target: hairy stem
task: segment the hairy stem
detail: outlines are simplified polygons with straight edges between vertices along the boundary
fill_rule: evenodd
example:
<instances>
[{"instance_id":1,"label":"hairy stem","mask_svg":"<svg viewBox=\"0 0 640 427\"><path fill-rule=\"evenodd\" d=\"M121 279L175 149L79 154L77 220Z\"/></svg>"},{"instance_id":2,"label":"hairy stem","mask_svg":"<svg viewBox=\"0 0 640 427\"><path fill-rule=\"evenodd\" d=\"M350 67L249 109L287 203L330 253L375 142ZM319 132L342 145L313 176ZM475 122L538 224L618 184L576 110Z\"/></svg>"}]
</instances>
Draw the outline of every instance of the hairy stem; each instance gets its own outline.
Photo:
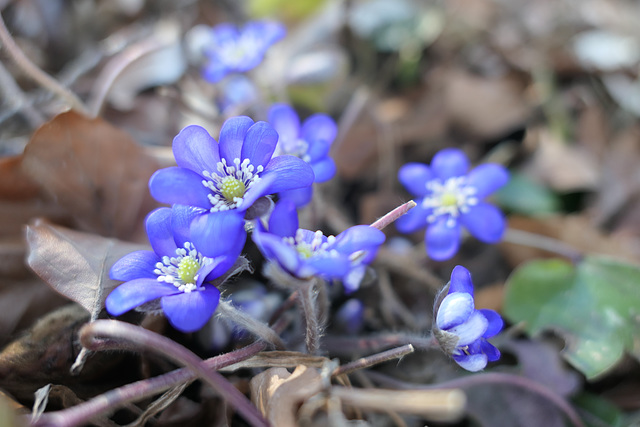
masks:
<instances>
[{"instance_id":1,"label":"hairy stem","mask_svg":"<svg viewBox=\"0 0 640 427\"><path fill-rule=\"evenodd\" d=\"M0 40L3 46L14 61L26 74L39 84L57 95L66 101L74 109L83 114L87 114L87 109L79 98L68 89L63 86L56 80L38 67L30 60L25 55L12 38L7 28L1 15L0 16Z\"/></svg>"},{"instance_id":2,"label":"hairy stem","mask_svg":"<svg viewBox=\"0 0 640 427\"><path fill-rule=\"evenodd\" d=\"M80 340L82 345L94 351L126 348L138 350L144 348L150 351L154 351L169 358L178 363L183 364L195 373L208 384L235 409L250 424L254 426L265 426L269 425L254 405L236 388L217 372L209 370L202 360L188 349L165 337L137 326L114 320L99 320L84 326L80 332Z\"/></svg>"},{"instance_id":3,"label":"hairy stem","mask_svg":"<svg viewBox=\"0 0 640 427\"><path fill-rule=\"evenodd\" d=\"M414 352L414 347L410 344L395 348L376 354L364 357L338 367L331 375L334 376L351 373L357 370L363 369L391 360L399 358Z\"/></svg>"},{"instance_id":4,"label":"hairy stem","mask_svg":"<svg viewBox=\"0 0 640 427\"><path fill-rule=\"evenodd\" d=\"M285 348L284 344L278 334L266 324L257 320L238 309L233 306L229 301L221 300L217 309L221 315L225 316L225 318L239 325L257 337L276 347L279 351Z\"/></svg>"},{"instance_id":5,"label":"hairy stem","mask_svg":"<svg viewBox=\"0 0 640 427\"><path fill-rule=\"evenodd\" d=\"M316 287L324 285L320 279L313 279L305 281L299 290L298 299L305 319L306 327L306 334L305 341L307 348L308 354L317 354L320 347L320 338L322 334L324 323L320 317L318 312L318 308L316 302L319 291Z\"/></svg>"},{"instance_id":6,"label":"hairy stem","mask_svg":"<svg viewBox=\"0 0 640 427\"><path fill-rule=\"evenodd\" d=\"M438 345L431 336L427 337L402 333L394 333L390 334L382 334L369 337L360 338L345 336L341 337L333 336L324 337L323 343L327 351L331 354L347 355L356 353L360 353L383 350L387 348L411 344L414 349L421 350L428 350Z\"/></svg>"}]
</instances>

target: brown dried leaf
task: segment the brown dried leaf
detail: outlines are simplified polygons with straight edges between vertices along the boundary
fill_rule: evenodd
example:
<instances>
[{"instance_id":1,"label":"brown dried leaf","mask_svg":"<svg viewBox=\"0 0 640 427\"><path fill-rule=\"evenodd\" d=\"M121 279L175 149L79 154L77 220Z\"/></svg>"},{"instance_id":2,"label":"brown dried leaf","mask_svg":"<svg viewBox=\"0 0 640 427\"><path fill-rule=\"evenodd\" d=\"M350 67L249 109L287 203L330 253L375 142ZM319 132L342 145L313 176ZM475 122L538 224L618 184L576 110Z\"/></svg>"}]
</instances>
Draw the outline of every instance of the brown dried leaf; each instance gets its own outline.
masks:
<instances>
[{"instance_id":1,"label":"brown dried leaf","mask_svg":"<svg viewBox=\"0 0 640 427\"><path fill-rule=\"evenodd\" d=\"M28 177L22 170L22 156L15 156L11 157L0 158L0 200L28 200L38 195L39 191L39 186Z\"/></svg>"},{"instance_id":2,"label":"brown dried leaf","mask_svg":"<svg viewBox=\"0 0 640 427\"><path fill-rule=\"evenodd\" d=\"M271 368L255 376L250 383L252 401L272 425L282 427L297 427L296 414L299 405L322 390L323 382L320 373L315 369L300 364L291 374L285 368Z\"/></svg>"},{"instance_id":3,"label":"brown dried leaf","mask_svg":"<svg viewBox=\"0 0 640 427\"><path fill-rule=\"evenodd\" d=\"M114 263L124 255L136 250L147 249L142 245L129 243L80 232L52 225L37 219L34 224L27 226L26 235L29 246L28 265L53 289L84 307L91 315L92 320L96 318L104 306L104 301L111 290L120 283L109 278L109 270Z\"/></svg>"},{"instance_id":4,"label":"brown dried leaf","mask_svg":"<svg viewBox=\"0 0 640 427\"><path fill-rule=\"evenodd\" d=\"M131 239L135 232L142 234L144 216L156 205L149 194L147 184L150 176L158 167L157 163L127 134L99 118L90 119L72 111L59 115L39 128L25 148L22 161L22 170L59 204L73 216L79 228L114 237Z\"/></svg>"}]
</instances>

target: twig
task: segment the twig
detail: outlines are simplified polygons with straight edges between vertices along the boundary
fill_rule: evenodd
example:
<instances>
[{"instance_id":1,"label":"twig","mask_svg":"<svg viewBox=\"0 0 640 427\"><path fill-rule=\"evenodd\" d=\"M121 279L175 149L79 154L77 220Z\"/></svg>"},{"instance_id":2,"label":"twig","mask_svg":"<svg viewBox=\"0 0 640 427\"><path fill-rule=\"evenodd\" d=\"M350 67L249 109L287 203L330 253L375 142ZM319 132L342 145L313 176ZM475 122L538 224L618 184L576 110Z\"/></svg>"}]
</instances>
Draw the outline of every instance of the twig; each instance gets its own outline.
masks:
<instances>
[{"instance_id":1,"label":"twig","mask_svg":"<svg viewBox=\"0 0 640 427\"><path fill-rule=\"evenodd\" d=\"M93 419L99 416L110 412L131 402L138 401L156 395L180 384L194 380L197 376L189 368L181 368L156 377L135 382L107 392L83 403L60 411L44 413L37 423L32 423L32 427L54 426L59 427L70 427L87 424ZM207 369L214 370L219 370L223 368L245 360L266 349L268 345L264 342L256 342L238 350L208 359L203 362ZM273 329L280 333L289 324L289 319L281 318L273 325Z\"/></svg>"},{"instance_id":2,"label":"twig","mask_svg":"<svg viewBox=\"0 0 640 427\"><path fill-rule=\"evenodd\" d=\"M521 230L510 228L508 228L503 238L503 241L519 245L527 246L551 252L570 259L573 263L577 262L583 258L583 254L576 249L559 240L549 237Z\"/></svg>"},{"instance_id":3,"label":"twig","mask_svg":"<svg viewBox=\"0 0 640 427\"><path fill-rule=\"evenodd\" d=\"M379 219L370 225L370 226L381 230L392 223L405 214L411 209L416 206L416 203L412 200L405 203L389 212Z\"/></svg>"},{"instance_id":4,"label":"twig","mask_svg":"<svg viewBox=\"0 0 640 427\"><path fill-rule=\"evenodd\" d=\"M3 119L0 119L0 123L3 121L4 117L10 117L16 112L21 112L26 118L31 126L38 127L44 123L45 119L41 113L34 109L32 105L6 68L0 62L0 88L4 94L4 98L9 105L11 110L10 114L3 114Z\"/></svg>"},{"instance_id":5,"label":"twig","mask_svg":"<svg viewBox=\"0 0 640 427\"><path fill-rule=\"evenodd\" d=\"M38 67L30 60L26 56L17 45L11 36L0 13L0 40L11 57L24 72L39 84L56 94L67 102L71 107L81 113L87 114L87 109L79 98L67 88L63 86L56 80Z\"/></svg>"},{"instance_id":6,"label":"twig","mask_svg":"<svg viewBox=\"0 0 640 427\"><path fill-rule=\"evenodd\" d=\"M576 427L585 427L577 412L567 402L564 398L542 384L521 376L503 373L486 373L467 376L442 383L428 386L413 384L397 380L386 375L372 371L367 371L366 374L369 378L380 384L390 387L401 389L412 389L429 390L455 388L460 388L465 389L477 386L489 384L502 384L520 387L538 395L546 399L559 409L571 422Z\"/></svg>"},{"instance_id":7,"label":"twig","mask_svg":"<svg viewBox=\"0 0 640 427\"><path fill-rule=\"evenodd\" d=\"M431 336L426 337L422 336L400 333L393 334L383 334L375 336L362 338L329 336L325 337L323 343L326 349L332 354L349 354L367 352L374 352L383 350L387 348L411 344L415 349L422 350L427 350L432 348L437 344Z\"/></svg>"},{"instance_id":8,"label":"twig","mask_svg":"<svg viewBox=\"0 0 640 427\"><path fill-rule=\"evenodd\" d=\"M151 350L171 359L176 362L184 365L194 372L204 381L208 384L238 412L251 425L268 427L269 425L257 408L243 394L218 372L209 370L200 358L188 349L168 338L140 327L115 320L98 320L84 326L79 334L82 345L94 351L125 348L137 350L144 349Z\"/></svg>"},{"instance_id":9,"label":"twig","mask_svg":"<svg viewBox=\"0 0 640 427\"><path fill-rule=\"evenodd\" d=\"M237 324L256 336L261 339L281 350L285 348L284 344L278 334L266 324L257 320L251 316L234 307L229 301L221 300L217 309L219 313L227 319Z\"/></svg>"},{"instance_id":10,"label":"twig","mask_svg":"<svg viewBox=\"0 0 640 427\"><path fill-rule=\"evenodd\" d=\"M394 359L400 358L415 351L414 348L410 343L406 345L389 350L373 355L361 358L354 361L338 367L331 375L334 376L351 373L357 370L363 369Z\"/></svg>"}]
</instances>

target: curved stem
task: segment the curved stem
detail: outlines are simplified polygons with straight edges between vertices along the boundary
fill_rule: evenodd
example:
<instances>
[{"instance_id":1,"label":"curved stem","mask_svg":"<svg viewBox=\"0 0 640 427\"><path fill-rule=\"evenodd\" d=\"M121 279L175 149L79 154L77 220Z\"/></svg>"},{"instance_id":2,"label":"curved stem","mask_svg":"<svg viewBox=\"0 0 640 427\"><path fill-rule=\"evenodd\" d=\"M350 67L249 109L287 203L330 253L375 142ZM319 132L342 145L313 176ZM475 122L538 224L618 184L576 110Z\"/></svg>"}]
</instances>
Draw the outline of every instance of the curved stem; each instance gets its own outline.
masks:
<instances>
[{"instance_id":1,"label":"curved stem","mask_svg":"<svg viewBox=\"0 0 640 427\"><path fill-rule=\"evenodd\" d=\"M508 228L504 234L503 241L514 244L526 246L554 253L561 256L568 258L575 263L582 259L584 255L581 252L560 240L546 236L518 229Z\"/></svg>"},{"instance_id":2,"label":"curved stem","mask_svg":"<svg viewBox=\"0 0 640 427\"><path fill-rule=\"evenodd\" d=\"M98 320L84 326L79 333L82 345L92 350L131 348L138 350L142 348L156 352L169 358L176 362L184 365L197 374L201 379L207 383L236 410L251 426L270 426L255 406L235 387L230 383L219 372L209 370L200 358L188 349L163 336L133 325L114 320Z\"/></svg>"},{"instance_id":3,"label":"curved stem","mask_svg":"<svg viewBox=\"0 0 640 427\"><path fill-rule=\"evenodd\" d=\"M546 399L559 409L571 422L576 427L586 427L575 410L563 397L557 394L547 387L530 379L516 375L503 373L485 373L472 375L433 385L426 386L410 384L405 382L399 381L376 372L367 372L367 376L378 382L383 383L387 386L404 389L441 389L460 388L464 389L476 386L490 384L502 384L520 387L538 395Z\"/></svg>"},{"instance_id":4,"label":"curved stem","mask_svg":"<svg viewBox=\"0 0 640 427\"><path fill-rule=\"evenodd\" d=\"M85 402L60 411L44 413L38 421L30 424L34 427L54 426L59 427L72 427L87 424L93 419L101 415L109 413L129 403L141 400L161 393L181 383L192 381L196 378L196 374L187 368L181 368L162 375L128 384L95 397ZM218 370L245 360L268 348L266 342L254 342L254 343L234 351L207 359L203 363L209 370ZM278 333L285 329L290 320L281 319L272 326Z\"/></svg>"},{"instance_id":5,"label":"curved stem","mask_svg":"<svg viewBox=\"0 0 640 427\"><path fill-rule=\"evenodd\" d=\"M68 89L61 85L59 82L39 68L30 60L26 56L17 45L11 36L7 28L1 15L0 16L0 40L11 57L22 70L40 85L46 88L68 102L71 107L81 113L87 114L87 110L81 100L73 93Z\"/></svg>"},{"instance_id":6,"label":"curved stem","mask_svg":"<svg viewBox=\"0 0 640 427\"><path fill-rule=\"evenodd\" d=\"M278 334L266 324L241 311L236 308L227 300L220 300L218 307L218 312L229 320L237 324L256 336L274 346L279 350L283 350L285 346Z\"/></svg>"}]
</instances>

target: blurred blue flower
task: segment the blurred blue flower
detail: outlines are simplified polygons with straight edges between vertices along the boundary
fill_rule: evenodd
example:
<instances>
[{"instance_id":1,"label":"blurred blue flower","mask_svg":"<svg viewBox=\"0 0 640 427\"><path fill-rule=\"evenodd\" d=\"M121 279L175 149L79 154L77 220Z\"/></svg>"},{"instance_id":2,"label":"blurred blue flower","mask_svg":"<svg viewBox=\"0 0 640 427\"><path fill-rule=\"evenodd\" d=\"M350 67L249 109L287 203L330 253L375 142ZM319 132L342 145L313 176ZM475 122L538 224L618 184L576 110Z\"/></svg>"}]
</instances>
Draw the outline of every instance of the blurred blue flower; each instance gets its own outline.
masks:
<instances>
[{"instance_id":1,"label":"blurred blue flower","mask_svg":"<svg viewBox=\"0 0 640 427\"><path fill-rule=\"evenodd\" d=\"M351 298L344 303L336 312L335 316L332 322L336 328L350 335L355 335L360 332L364 324L364 316L365 306L359 299Z\"/></svg>"},{"instance_id":2,"label":"blurred blue flower","mask_svg":"<svg viewBox=\"0 0 640 427\"><path fill-rule=\"evenodd\" d=\"M502 237L506 224L503 214L494 206L483 202L484 198L507 183L509 176L506 168L497 164L482 164L467 173L469 162L465 154L459 149L448 148L440 151L435 155L430 166L419 163L408 163L399 170L399 180L417 199L417 206L395 222L398 230L404 233L411 233L427 225L425 236L426 251L431 258L439 261L446 260L454 256L459 248L461 237L461 226L465 227L475 238L487 243L495 243Z\"/></svg>"},{"instance_id":3,"label":"blurred blue flower","mask_svg":"<svg viewBox=\"0 0 640 427\"><path fill-rule=\"evenodd\" d=\"M284 104L275 104L269 109L268 119L279 135L276 153L294 155L309 163L315 172L315 182L324 182L330 179L335 175L336 169L335 163L329 155L330 148L337 134L337 127L335 121L326 114L315 114L309 117L301 124L298 115L291 106ZM313 191L312 186L284 192L279 194L281 198L291 200L298 206L304 206L311 201Z\"/></svg>"},{"instance_id":4,"label":"blurred blue flower","mask_svg":"<svg viewBox=\"0 0 640 427\"><path fill-rule=\"evenodd\" d=\"M204 52L207 61L202 71L203 78L209 82L216 83L228 74L236 72L245 72L254 68L261 62L268 48L277 41L284 37L286 30L284 26L278 22L260 21L248 22L241 30L233 24L224 23L211 28L209 42Z\"/></svg>"},{"instance_id":5,"label":"blurred blue flower","mask_svg":"<svg viewBox=\"0 0 640 427\"><path fill-rule=\"evenodd\" d=\"M173 209L195 209L200 215L195 215L190 230L200 251L217 256L223 255L238 256L246 239L246 232L244 228L244 215L256 200L266 195L311 185L314 178L313 170L307 163L297 157L284 155L272 157L278 140L278 133L266 122L254 122L248 117L241 116L229 119L224 123L220 132L220 143L210 136L204 128L193 125L185 127L173 140L173 152L178 166L159 170L150 179L149 186L152 196L160 202L180 205Z\"/></svg>"},{"instance_id":6,"label":"blurred blue flower","mask_svg":"<svg viewBox=\"0 0 640 427\"><path fill-rule=\"evenodd\" d=\"M201 328L213 314L219 303L220 293L215 285L208 283L224 275L234 263L236 259L226 256L210 257L200 252L190 239L188 225L191 219L188 211L184 210L173 211L169 208L160 208L148 215L146 222L147 232L153 251L137 251L124 256L113 265L110 271L110 279L125 281L108 295L105 302L107 311L112 315L118 316L132 309L159 299L160 305L148 304L147 309L154 310L161 309L174 327L182 332L192 332Z\"/></svg>"},{"instance_id":7,"label":"blurred blue flower","mask_svg":"<svg viewBox=\"0 0 640 427\"><path fill-rule=\"evenodd\" d=\"M341 279L347 293L357 290L366 271L366 267L373 259L379 247L386 240L383 232L367 225L360 225L349 228L337 236L324 236L321 231L312 231L298 228L298 221L295 205L289 200L284 200L276 204L269 220L269 230L265 231L261 225L252 233L253 240L267 259L277 263L283 270L300 279L307 279L318 276L328 280Z\"/></svg>"},{"instance_id":8,"label":"blurred blue flower","mask_svg":"<svg viewBox=\"0 0 640 427\"><path fill-rule=\"evenodd\" d=\"M458 365L467 370L474 372L484 369L489 361L497 361L500 356L500 351L485 339L495 336L503 328L503 321L499 314L493 310L485 309L476 310L473 297L474 289L469 271L461 266L456 266L452 272L450 282L436 299L435 318L433 331L434 336L445 353L451 355Z\"/></svg>"}]
</instances>

